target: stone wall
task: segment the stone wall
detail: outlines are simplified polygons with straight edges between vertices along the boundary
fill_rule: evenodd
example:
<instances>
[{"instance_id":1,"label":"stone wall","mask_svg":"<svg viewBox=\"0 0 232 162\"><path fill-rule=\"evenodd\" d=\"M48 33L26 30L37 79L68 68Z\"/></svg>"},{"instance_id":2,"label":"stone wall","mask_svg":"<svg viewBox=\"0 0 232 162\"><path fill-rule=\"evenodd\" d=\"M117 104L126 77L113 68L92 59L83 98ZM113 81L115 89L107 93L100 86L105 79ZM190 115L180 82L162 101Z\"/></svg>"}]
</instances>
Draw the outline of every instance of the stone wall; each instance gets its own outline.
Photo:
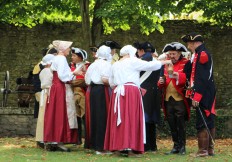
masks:
<instances>
[{"instance_id":1,"label":"stone wall","mask_svg":"<svg viewBox=\"0 0 232 162\"><path fill-rule=\"evenodd\" d=\"M165 30L164 35L156 31L148 36L140 34L140 30L135 27L129 31L121 31L115 32L110 35L103 35L102 40L111 39L120 42L121 45L131 44L136 41L150 41L157 49L160 54L165 44L174 41L181 41L180 37L185 34L194 31L201 33L205 38L206 45L211 52L214 60L214 71L217 88L217 107L221 108L228 107L227 104L228 100L231 99L232 91L232 84L231 80L232 76L232 57L230 53L232 50L232 28L221 28L207 24L199 24L193 21L168 21L163 24ZM39 25L31 29L29 28L21 28L8 25L0 24L0 37L1 41L0 48L0 71L4 71L9 70L10 72L11 89L15 89L15 81L17 77L22 76L26 77L29 71L33 69L33 67L41 58L41 49L48 46L54 39L71 40L74 42L74 46L80 47L85 42L81 38L81 28L80 24L74 23L64 23L62 24L47 24Z\"/></svg>"},{"instance_id":2,"label":"stone wall","mask_svg":"<svg viewBox=\"0 0 232 162\"><path fill-rule=\"evenodd\" d=\"M16 136L27 136L29 135L33 136L35 135L36 121L33 116L33 108L27 108L9 107L5 108L4 106L4 108L0 108L0 126L1 124L0 133L0 137L4 137L9 136L9 137Z\"/></svg>"},{"instance_id":3,"label":"stone wall","mask_svg":"<svg viewBox=\"0 0 232 162\"><path fill-rule=\"evenodd\" d=\"M168 21L163 24L165 31L163 34L156 31L148 36L141 34L138 28L134 27L129 31L119 31L115 32L110 35L103 35L100 41L107 40L114 40L118 42L122 45L131 44L136 41L150 41L156 48L158 53L160 54L165 44L175 41L182 42L180 37L185 34L194 31L201 33L205 38L206 45L212 54L214 62L214 71L217 90L217 100L216 104L217 108L231 108L227 104L230 99L231 101L232 91L232 84L231 80L232 76L232 57L231 53L232 49L232 28L224 28L222 29L216 26L211 26L208 24L202 24L192 21ZM0 72L8 70L10 73L10 88L14 91L16 84L15 82L16 78L22 76L27 77L29 71L33 69L34 65L38 63L42 57L41 53L41 49L48 46L52 41L57 39L64 40L70 40L74 42L73 46L81 47L85 42L81 37L81 25L73 22L74 23L50 24L39 25L33 28L17 27L10 25L0 24L0 37L1 41L0 46ZM21 114L21 109L13 108L11 107L17 107L17 94L13 93L9 95L9 103L7 108L1 108L0 115L0 123L8 123L16 128L17 123L13 120L20 116L20 121L24 125L25 133L31 134L31 130L27 130L30 126L30 122L33 118L33 112L30 108L28 109L29 113L25 114ZM10 114L7 118L6 114L8 110ZM16 134L20 134L23 133L19 130ZM0 94L0 102L2 99L1 92ZM8 129L9 125L4 128ZM5 118L1 116L5 114ZM14 113L15 110L18 113Z\"/></svg>"}]
</instances>

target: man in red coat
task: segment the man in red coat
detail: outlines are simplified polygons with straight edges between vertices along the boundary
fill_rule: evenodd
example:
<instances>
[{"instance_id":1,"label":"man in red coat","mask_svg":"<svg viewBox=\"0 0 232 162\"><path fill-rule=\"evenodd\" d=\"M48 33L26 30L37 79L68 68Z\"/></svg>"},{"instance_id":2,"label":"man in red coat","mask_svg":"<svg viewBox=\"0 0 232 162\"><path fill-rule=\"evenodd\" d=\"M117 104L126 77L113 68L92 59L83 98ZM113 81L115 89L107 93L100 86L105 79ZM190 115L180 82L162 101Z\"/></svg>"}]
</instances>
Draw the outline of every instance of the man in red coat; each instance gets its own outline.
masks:
<instances>
[{"instance_id":1,"label":"man in red coat","mask_svg":"<svg viewBox=\"0 0 232 162\"><path fill-rule=\"evenodd\" d=\"M85 73L90 63L86 61L87 57L87 53L85 50L78 48L76 48L72 47L72 61L70 65L71 71L78 71L78 75L76 75L76 79L72 82L72 86L74 94L74 97L77 115L78 127L78 142L77 144L81 145L82 143L82 123L83 123L85 127L85 104L86 99L85 97L86 91L86 87L84 79Z\"/></svg>"},{"instance_id":2,"label":"man in red coat","mask_svg":"<svg viewBox=\"0 0 232 162\"><path fill-rule=\"evenodd\" d=\"M215 102L216 90L214 82L213 71L213 61L210 52L206 48L203 39L201 35L193 32L182 37L182 40L187 43L188 48L192 51L193 55L191 60L192 64L192 69L190 81L190 85L189 89L187 93L192 100L192 105L196 110L196 125L198 141L198 145L199 149L196 156L209 156L207 155L214 156L214 149L215 127ZM206 128L204 123L203 119L204 117L205 122L206 120L207 128ZM203 117L200 116L202 111ZM207 130L208 126L209 133Z\"/></svg>"},{"instance_id":3,"label":"man in red coat","mask_svg":"<svg viewBox=\"0 0 232 162\"><path fill-rule=\"evenodd\" d=\"M187 153L185 148L186 142L186 125L185 123L186 119L189 119L190 112L190 108L187 100L185 97L185 91L184 91L187 79L190 75L191 69L191 65L190 61L183 57L182 52L187 52L187 48L180 43L176 42L171 43L166 45L163 50L163 53L167 53L167 55L174 65L165 65L164 70L164 76L161 76L158 82L159 88L164 88L163 95L162 105L164 110L165 116L168 122L171 131L172 139L174 143L173 149L166 154L178 154L183 155Z\"/></svg>"}]
</instances>

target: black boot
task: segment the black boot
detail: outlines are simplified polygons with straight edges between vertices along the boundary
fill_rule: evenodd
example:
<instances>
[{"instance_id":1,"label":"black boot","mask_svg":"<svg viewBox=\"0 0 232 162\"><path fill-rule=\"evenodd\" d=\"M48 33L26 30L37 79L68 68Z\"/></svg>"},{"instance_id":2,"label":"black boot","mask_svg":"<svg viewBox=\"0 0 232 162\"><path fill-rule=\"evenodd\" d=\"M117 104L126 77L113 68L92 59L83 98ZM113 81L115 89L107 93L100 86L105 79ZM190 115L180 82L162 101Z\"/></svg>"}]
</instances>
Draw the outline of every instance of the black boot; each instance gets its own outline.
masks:
<instances>
[{"instance_id":1,"label":"black boot","mask_svg":"<svg viewBox=\"0 0 232 162\"><path fill-rule=\"evenodd\" d=\"M156 138L156 127L155 123L145 123L146 129L146 144L144 144L144 148L145 152L149 151L153 152L157 151Z\"/></svg>"},{"instance_id":2,"label":"black boot","mask_svg":"<svg viewBox=\"0 0 232 162\"><path fill-rule=\"evenodd\" d=\"M179 146L178 134L177 130L172 129L176 126L173 125L175 124L173 121L173 123L169 121L169 125L171 129L172 141L173 139L174 145L171 151L166 153L167 155L170 154L175 154L179 153L179 148L180 144Z\"/></svg>"},{"instance_id":3,"label":"black boot","mask_svg":"<svg viewBox=\"0 0 232 162\"><path fill-rule=\"evenodd\" d=\"M179 150L179 154L181 155L185 155L186 153L186 151L185 146L182 146Z\"/></svg>"},{"instance_id":4,"label":"black boot","mask_svg":"<svg viewBox=\"0 0 232 162\"><path fill-rule=\"evenodd\" d=\"M182 124L179 128L178 134L179 136L179 154L181 155L185 155L186 153L186 147L185 149L186 142L186 135L185 126ZM183 122L185 122L184 120Z\"/></svg>"},{"instance_id":5,"label":"black boot","mask_svg":"<svg viewBox=\"0 0 232 162\"><path fill-rule=\"evenodd\" d=\"M165 155L174 154L178 154L179 152L179 145L174 143L174 145L171 151L164 154L167 154Z\"/></svg>"}]
</instances>

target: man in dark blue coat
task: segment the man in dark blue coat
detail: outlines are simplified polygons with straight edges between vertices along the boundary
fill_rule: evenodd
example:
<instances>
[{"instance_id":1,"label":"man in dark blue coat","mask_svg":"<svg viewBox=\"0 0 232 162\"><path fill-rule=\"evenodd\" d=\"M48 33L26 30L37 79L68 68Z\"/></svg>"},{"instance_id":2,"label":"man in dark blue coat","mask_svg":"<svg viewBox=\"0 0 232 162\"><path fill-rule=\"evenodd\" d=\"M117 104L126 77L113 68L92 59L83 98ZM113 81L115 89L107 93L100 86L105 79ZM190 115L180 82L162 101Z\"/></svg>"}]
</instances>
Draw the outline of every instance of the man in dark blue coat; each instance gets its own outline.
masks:
<instances>
[{"instance_id":1,"label":"man in dark blue coat","mask_svg":"<svg viewBox=\"0 0 232 162\"><path fill-rule=\"evenodd\" d=\"M146 151L150 151L154 152L157 150L156 139L156 124L158 124L160 120L160 92L157 86L157 83L160 76L160 70L156 70L158 71L142 71L140 74L140 83L141 88L145 89L146 91L145 95L143 95L143 101L145 116L146 137L146 143L144 149ZM148 42L143 42L145 43L135 43L134 45L137 49L137 56L143 60L148 61L154 61L152 60L156 58L153 58L152 54L155 52L155 48Z\"/></svg>"},{"instance_id":2,"label":"man in dark blue coat","mask_svg":"<svg viewBox=\"0 0 232 162\"><path fill-rule=\"evenodd\" d=\"M196 156L209 156L207 155L214 156L214 149L215 127L215 101L216 91L213 74L213 62L212 57L210 53L206 48L203 39L201 35L193 32L182 37L182 40L187 43L187 47L193 52L193 56L191 60L192 64L192 70L190 80L190 86L188 92L187 90L187 94L192 100L192 105L196 110L196 125L198 141L198 145L199 149ZM204 125L203 117L207 123L207 127ZM202 117L200 112L202 112L203 118ZM208 128L209 132L205 129Z\"/></svg>"}]
</instances>

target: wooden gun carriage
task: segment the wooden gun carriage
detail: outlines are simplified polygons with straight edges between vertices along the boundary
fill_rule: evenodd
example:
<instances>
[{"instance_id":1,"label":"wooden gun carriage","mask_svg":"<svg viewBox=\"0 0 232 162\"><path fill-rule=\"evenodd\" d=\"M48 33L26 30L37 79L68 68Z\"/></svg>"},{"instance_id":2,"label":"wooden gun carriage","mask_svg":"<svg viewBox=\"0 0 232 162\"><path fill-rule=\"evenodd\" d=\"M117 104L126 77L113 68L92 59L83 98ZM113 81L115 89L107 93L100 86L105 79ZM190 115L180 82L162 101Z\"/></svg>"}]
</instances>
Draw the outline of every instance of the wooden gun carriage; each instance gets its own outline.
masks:
<instances>
[{"instance_id":1,"label":"wooden gun carriage","mask_svg":"<svg viewBox=\"0 0 232 162\"><path fill-rule=\"evenodd\" d=\"M10 75L9 71L5 71L7 72L1 72L0 74L3 78L3 81L0 80L0 93L2 93L2 97L1 106L3 107L7 107L9 94L15 93L16 95L17 93L17 101L18 107L29 107L34 95L34 88L32 80L33 79L31 71L29 74L27 78L21 77L20 77L16 79L16 83L17 85L15 89L13 91L10 87Z\"/></svg>"}]
</instances>

